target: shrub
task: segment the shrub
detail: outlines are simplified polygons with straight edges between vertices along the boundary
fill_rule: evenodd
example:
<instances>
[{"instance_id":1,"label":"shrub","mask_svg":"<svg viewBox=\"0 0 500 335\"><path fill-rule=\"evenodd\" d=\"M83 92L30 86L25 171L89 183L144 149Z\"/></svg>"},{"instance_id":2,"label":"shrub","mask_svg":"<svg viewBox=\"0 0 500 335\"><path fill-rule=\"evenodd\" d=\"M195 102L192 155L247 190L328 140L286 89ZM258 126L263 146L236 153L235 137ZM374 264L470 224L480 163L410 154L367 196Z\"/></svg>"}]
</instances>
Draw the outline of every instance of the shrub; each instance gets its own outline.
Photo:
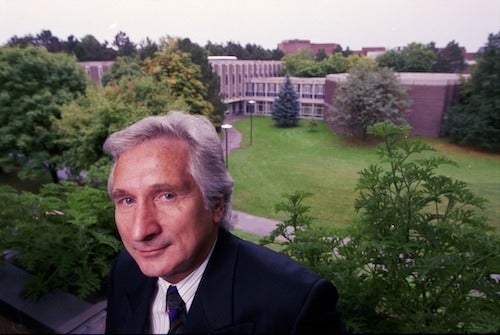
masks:
<instances>
[{"instance_id":1,"label":"shrub","mask_svg":"<svg viewBox=\"0 0 500 335\"><path fill-rule=\"evenodd\" d=\"M121 243L116 233L113 216L113 206L105 190L86 186L82 187L72 183L65 182L58 184L45 184L39 194L20 192L8 186L0 186L0 250L14 249L20 252L15 261L17 265L33 275L23 292L23 296L37 299L43 294L58 288L84 298L103 289L112 261L121 247Z\"/></svg>"}]
</instances>

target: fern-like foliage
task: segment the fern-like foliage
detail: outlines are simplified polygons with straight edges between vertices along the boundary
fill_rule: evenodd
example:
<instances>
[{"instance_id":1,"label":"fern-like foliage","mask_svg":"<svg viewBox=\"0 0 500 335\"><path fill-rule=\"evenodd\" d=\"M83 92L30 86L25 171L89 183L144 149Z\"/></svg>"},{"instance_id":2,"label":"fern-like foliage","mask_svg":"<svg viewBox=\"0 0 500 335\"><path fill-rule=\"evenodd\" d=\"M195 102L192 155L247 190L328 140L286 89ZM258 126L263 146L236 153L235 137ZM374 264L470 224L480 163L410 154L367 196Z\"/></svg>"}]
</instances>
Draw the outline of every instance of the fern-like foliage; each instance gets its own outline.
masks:
<instances>
[{"instance_id":1,"label":"fern-like foliage","mask_svg":"<svg viewBox=\"0 0 500 335\"><path fill-rule=\"evenodd\" d=\"M23 296L37 299L43 294L58 288L83 298L102 290L112 261L122 246L114 225L113 206L105 189L98 189L67 182L56 184L45 184L39 194L18 191L10 187L0 187L0 250L13 249L20 251L15 263L33 275L32 279L24 289Z\"/></svg>"}]
</instances>

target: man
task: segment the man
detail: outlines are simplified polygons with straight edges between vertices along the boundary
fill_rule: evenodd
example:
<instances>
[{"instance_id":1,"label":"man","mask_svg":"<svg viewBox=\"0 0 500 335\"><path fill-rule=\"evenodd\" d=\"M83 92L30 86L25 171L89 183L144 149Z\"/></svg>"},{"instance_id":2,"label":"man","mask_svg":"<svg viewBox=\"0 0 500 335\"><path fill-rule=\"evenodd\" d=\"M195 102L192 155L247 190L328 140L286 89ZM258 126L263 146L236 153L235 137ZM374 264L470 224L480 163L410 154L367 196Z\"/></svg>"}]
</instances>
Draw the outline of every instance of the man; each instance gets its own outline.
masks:
<instances>
[{"instance_id":1,"label":"man","mask_svg":"<svg viewBox=\"0 0 500 335\"><path fill-rule=\"evenodd\" d=\"M110 273L106 327L106 333L163 333L169 332L190 333L338 333L344 330L336 304L338 295L334 285L310 271L288 257L240 239L229 232L231 225L231 199L233 181L225 167L221 143L213 126L206 118L172 111L166 116L148 117L119 132L110 135L104 145L104 150L116 159L108 180L108 189L115 206L115 221L125 249L117 258Z\"/></svg>"}]
</instances>

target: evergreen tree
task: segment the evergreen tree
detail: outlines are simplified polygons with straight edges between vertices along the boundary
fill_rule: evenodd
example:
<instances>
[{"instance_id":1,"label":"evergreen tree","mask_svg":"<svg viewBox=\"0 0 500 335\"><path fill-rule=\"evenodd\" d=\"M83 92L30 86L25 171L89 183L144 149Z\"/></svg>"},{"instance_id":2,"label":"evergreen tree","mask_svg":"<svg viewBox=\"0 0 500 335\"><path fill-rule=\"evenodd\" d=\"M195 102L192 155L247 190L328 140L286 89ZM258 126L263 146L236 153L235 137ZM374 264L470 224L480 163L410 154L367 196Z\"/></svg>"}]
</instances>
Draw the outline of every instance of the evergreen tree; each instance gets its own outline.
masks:
<instances>
[{"instance_id":1,"label":"evergreen tree","mask_svg":"<svg viewBox=\"0 0 500 335\"><path fill-rule=\"evenodd\" d=\"M276 126L281 127L293 127L297 125L300 119L299 115L300 107L299 99L298 95L295 91L288 75L287 77L286 75L284 84L281 88L280 92L274 102L272 106L272 118L275 122Z\"/></svg>"},{"instance_id":2,"label":"evergreen tree","mask_svg":"<svg viewBox=\"0 0 500 335\"><path fill-rule=\"evenodd\" d=\"M471 77L463 86L460 97L461 103L453 108L447 117L445 124L445 129L453 141L460 144L469 145L473 145L486 150L495 151L500 150L500 32L494 35L490 33L488 44L481 51L475 68L473 69Z\"/></svg>"}]
</instances>

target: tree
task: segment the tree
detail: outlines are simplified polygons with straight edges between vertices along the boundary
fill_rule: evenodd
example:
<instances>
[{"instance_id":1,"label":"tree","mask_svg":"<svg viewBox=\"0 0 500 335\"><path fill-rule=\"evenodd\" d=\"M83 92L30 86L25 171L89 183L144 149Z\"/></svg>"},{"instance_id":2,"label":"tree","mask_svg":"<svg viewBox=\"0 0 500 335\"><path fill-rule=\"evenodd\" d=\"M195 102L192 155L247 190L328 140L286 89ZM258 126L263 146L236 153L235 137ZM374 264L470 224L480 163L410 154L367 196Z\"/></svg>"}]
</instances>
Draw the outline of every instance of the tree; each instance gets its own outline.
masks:
<instances>
[{"instance_id":1,"label":"tree","mask_svg":"<svg viewBox=\"0 0 500 335\"><path fill-rule=\"evenodd\" d=\"M393 71L398 72L402 72L402 71L404 67L404 60L400 52L399 52L395 50L389 50L376 57L377 62L380 67L384 67L391 68Z\"/></svg>"},{"instance_id":2,"label":"tree","mask_svg":"<svg viewBox=\"0 0 500 335\"><path fill-rule=\"evenodd\" d=\"M328 56L325 51L325 50L321 48L316 53L314 57L315 61L321 61L327 58Z\"/></svg>"},{"instance_id":3,"label":"tree","mask_svg":"<svg viewBox=\"0 0 500 335\"><path fill-rule=\"evenodd\" d=\"M464 145L472 145L484 149L492 151L500 151L500 33L489 34L487 45L480 51L476 66L472 71L470 79L462 85L462 89L460 95L459 104L455 105L448 114L444 124L445 130L452 141Z\"/></svg>"},{"instance_id":4,"label":"tree","mask_svg":"<svg viewBox=\"0 0 500 335\"><path fill-rule=\"evenodd\" d=\"M133 57L137 55L137 50L136 46L124 32L120 31L115 37L113 44L117 49L117 55L118 57L122 57L126 56L129 57Z\"/></svg>"},{"instance_id":5,"label":"tree","mask_svg":"<svg viewBox=\"0 0 500 335\"><path fill-rule=\"evenodd\" d=\"M302 67L305 62L313 62L313 56L310 50L303 49L295 53L285 55L282 60L283 62L283 66L280 73L291 76L295 76L299 73L299 69Z\"/></svg>"},{"instance_id":6,"label":"tree","mask_svg":"<svg viewBox=\"0 0 500 335\"><path fill-rule=\"evenodd\" d=\"M190 113L204 115L210 119L214 108L212 104L204 99L207 94L206 88L202 80L202 76L200 66L192 62L189 54L175 50L169 50L157 53L155 57L151 59L149 58L144 61L144 70L158 80L166 80L170 91L174 97L182 99L188 103Z\"/></svg>"},{"instance_id":7,"label":"tree","mask_svg":"<svg viewBox=\"0 0 500 335\"><path fill-rule=\"evenodd\" d=\"M85 35L82 39L75 50L76 57L80 61L93 61L116 60L116 51L109 47L107 43L101 44L94 36L90 35Z\"/></svg>"},{"instance_id":8,"label":"tree","mask_svg":"<svg viewBox=\"0 0 500 335\"><path fill-rule=\"evenodd\" d=\"M63 166L60 156L65 148L58 142L59 134L53 128L54 120L59 119L61 115L61 105L85 93L88 82L88 78L83 69L74 58L64 54L53 54L40 47L29 47L22 49L15 47L1 47L0 52L0 104L1 108L0 119L0 161L3 167L8 170L18 168L20 177L27 177L49 172L54 182L58 181L57 171Z\"/></svg>"},{"instance_id":9,"label":"tree","mask_svg":"<svg viewBox=\"0 0 500 335\"><path fill-rule=\"evenodd\" d=\"M437 57L436 62L433 67L433 72L456 73L460 73L464 71L466 67L463 50L459 46L455 41L450 41L444 49L438 50L436 52Z\"/></svg>"},{"instance_id":10,"label":"tree","mask_svg":"<svg viewBox=\"0 0 500 335\"><path fill-rule=\"evenodd\" d=\"M272 118L275 122L276 126L281 127L293 127L297 125L300 119L299 115L300 109L300 104L298 96L290 80L289 76L286 76L284 83L281 88L279 93L272 106Z\"/></svg>"},{"instance_id":11,"label":"tree","mask_svg":"<svg viewBox=\"0 0 500 335\"><path fill-rule=\"evenodd\" d=\"M73 177L79 179L86 175L84 182L99 183L103 184L107 177L111 163L110 157L102 152L102 146L105 140L110 134L123 128L147 116L165 114L171 110L187 110L188 106L182 99L178 99L172 96L169 86L165 79L156 79L149 75L140 75L135 77L124 76L117 80L110 81L106 87L89 87L87 94L63 106L61 119L55 123L55 129L63 135L60 141L67 149L64 153L64 160ZM84 176L80 172L85 172Z\"/></svg>"},{"instance_id":12,"label":"tree","mask_svg":"<svg viewBox=\"0 0 500 335\"><path fill-rule=\"evenodd\" d=\"M400 72L431 72L433 66L436 60L436 55L424 45L420 43L410 43L401 50L401 56L403 60L403 67Z\"/></svg>"},{"instance_id":13,"label":"tree","mask_svg":"<svg viewBox=\"0 0 500 335\"><path fill-rule=\"evenodd\" d=\"M138 49L139 55L141 60L144 60L149 57L150 58L154 57L155 53L159 51L159 49L158 45L149 38L145 38L147 39L141 41L139 44L139 51Z\"/></svg>"},{"instance_id":14,"label":"tree","mask_svg":"<svg viewBox=\"0 0 500 335\"><path fill-rule=\"evenodd\" d=\"M128 57L118 57L116 61L112 64L108 72L103 75L102 79L102 83L105 87L110 81L119 81L123 77L134 77L143 75L144 73L142 66L142 64L138 58Z\"/></svg>"},{"instance_id":15,"label":"tree","mask_svg":"<svg viewBox=\"0 0 500 335\"><path fill-rule=\"evenodd\" d=\"M409 97L406 89L398 80L393 71L387 68L379 68L375 63L369 62L363 62L351 70L346 81L338 84L333 102L332 116L333 122L337 124L340 132L347 133L361 133L366 140L367 128L378 122L389 121L398 124L407 124L406 116L410 103Z\"/></svg>"},{"instance_id":16,"label":"tree","mask_svg":"<svg viewBox=\"0 0 500 335\"><path fill-rule=\"evenodd\" d=\"M474 195L465 183L436 173L442 164L456 164L443 157L421 154L435 150L426 144L408 137L409 127L399 127L386 122L370 127L370 134L383 137L384 142L378 149L381 163L387 164L387 170L378 163L362 170L356 188L359 194L355 202L355 208L361 215L357 231L343 253L357 264L355 274L359 283L359 290L378 290L377 298L371 301L379 321L370 321L378 328L369 330L375 332L390 330L397 333L476 332L498 332L500 325L497 316L499 305L497 294L500 286L490 276L493 264L498 264L500 251L498 238L492 232L486 218L480 214L485 205L485 200Z\"/></svg>"},{"instance_id":17,"label":"tree","mask_svg":"<svg viewBox=\"0 0 500 335\"><path fill-rule=\"evenodd\" d=\"M220 91L220 77L213 71L208 59L208 53L205 49L187 39L178 39L175 48L182 52L189 53L192 62L200 67L201 73L201 81L205 84L206 90L206 94L203 98L207 101L214 107L214 109L209 118L217 129L222 125L225 116L224 114L227 109L226 105L223 101Z\"/></svg>"},{"instance_id":18,"label":"tree","mask_svg":"<svg viewBox=\"0 0 500 335\"><path fill-rule=\"evenodd\" d=\"M387 67L396 72L431 72L436 61L436 55L431 48L420 43L410 43L400 51L392 50L387 51L377 57L376 60L380 67Z\"/></svg>"}]
</instances>

